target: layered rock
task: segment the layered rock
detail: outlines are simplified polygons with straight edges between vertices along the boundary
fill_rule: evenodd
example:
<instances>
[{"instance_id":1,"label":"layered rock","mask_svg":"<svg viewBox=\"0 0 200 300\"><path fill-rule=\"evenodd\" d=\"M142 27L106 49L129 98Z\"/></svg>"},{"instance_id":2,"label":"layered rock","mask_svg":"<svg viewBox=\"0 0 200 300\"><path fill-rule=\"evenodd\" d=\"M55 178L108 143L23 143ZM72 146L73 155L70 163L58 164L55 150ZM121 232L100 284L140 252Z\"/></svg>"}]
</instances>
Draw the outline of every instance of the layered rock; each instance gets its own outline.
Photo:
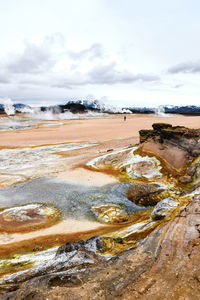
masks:
<instances>
[{"instance_id":1,"label":"layered rock","mask_svg":"<svg viewBox=\"0 0 200 300\"><path fill-rule=\"evenodd\" d=\"M184 184L192 182L192 178L195 174L197 166L197 164L192 164L197 157L200 156L200 129L189 129L182 126L177 126L173 127L172 125L163 123L157 123L152 125L153 130L140 130L140 148L141 152L146 153L152 154L159 158L163 163L165 167L172 175L176 177L178 176L179 182Z\"/></svg>"}]
</instances>

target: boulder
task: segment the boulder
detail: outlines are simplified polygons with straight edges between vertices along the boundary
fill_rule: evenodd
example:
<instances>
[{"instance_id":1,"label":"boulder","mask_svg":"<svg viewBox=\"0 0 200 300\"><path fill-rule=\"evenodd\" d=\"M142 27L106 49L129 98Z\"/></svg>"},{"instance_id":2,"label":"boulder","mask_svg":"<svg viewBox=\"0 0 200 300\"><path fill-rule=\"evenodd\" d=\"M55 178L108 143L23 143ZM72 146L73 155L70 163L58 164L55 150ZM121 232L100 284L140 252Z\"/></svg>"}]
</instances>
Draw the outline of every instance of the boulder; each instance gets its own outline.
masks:
<instances>
[{"instance_id":1,"label":"boulder","mask_svg":"<svg viewBox=\"0 0 200 300\"><path fill-rule=\"evenodd\" d=\"M164 199L159 202L154 208L151 215L152 219L156 220L164 218L169 215L170 215L172 211L176 209L178 205L178 203L174 201L171 197Z\"/></svg>"},{"instance_id":2,"label":"boulder","mask_svg":"<svg viewBox=\"0 0 200 300\"><path fill-rule=\"evenodd\" d=\"M131 201L137 205L148 207L148 206L152 206L156 205L159 201L163 199L164 197L163 195L167 194L168 191L167 191L162 187L160 185L154 184L136 184L131 186L130 186L128 190L127 191L127 198Z\"/></svg>"},{"instance_id":3,"label":"boulder","mask_svg":"<svg viewBox=\"0 0 200 300\"><path fill-rule=\"evenodd\" d=\"M179 178L179 182L184 183L188 183L192 182L192 177L188 175L184 175L186 176L182 176Z\"/></svg>"}]
</instances>

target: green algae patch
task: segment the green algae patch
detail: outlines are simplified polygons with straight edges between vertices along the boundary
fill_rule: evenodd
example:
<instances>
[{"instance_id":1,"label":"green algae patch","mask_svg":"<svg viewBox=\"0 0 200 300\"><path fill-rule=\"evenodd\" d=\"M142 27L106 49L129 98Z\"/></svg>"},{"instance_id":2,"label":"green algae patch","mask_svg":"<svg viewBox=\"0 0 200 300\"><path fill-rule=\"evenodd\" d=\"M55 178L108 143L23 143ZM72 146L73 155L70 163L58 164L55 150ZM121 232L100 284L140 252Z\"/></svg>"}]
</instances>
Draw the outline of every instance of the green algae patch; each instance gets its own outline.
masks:
<instances>
[{"instance_id":1,"label":"green algae patch","mask_svg":"<svg viewBox=\"0 0 200 300\"><path fill-rule=\"evenodd\" d=\"M124 251L128 249L133 248L136 246L136 242L134 241L132 241L128 243L124 242L125 241L121 238L104 237L106 236L102 237L101 236L102 249L98 252L101 254L106 255L115 256Z\"/></svg>"},{"instance_id":2,"label":"green algae patch","mask_svg":"<svg viewBox=\"0 0 200 300\"><path fill-rule=\"evenodd\" d=\"M29 261L27 261L13 262L10 260L6 260L2 263L0 263L0 274L2 271L2 269L6 268L10 268L23 267L29 265L29 266L33 264L33 262Z\"/></svg>"},{"instance_id":3,"label":"green algae patch","mask_svg":"<svg viewBox=\"0 0 200 300\"><path fill-rule=\"evenodd\" d=\"M21 271L28 269L34 265L34 262L30 260L18 261L12 261L12 259L8 259L1 262L0 260L0 275L1 277L7 274L10 274Z\"/></svg>"}]
</instances>

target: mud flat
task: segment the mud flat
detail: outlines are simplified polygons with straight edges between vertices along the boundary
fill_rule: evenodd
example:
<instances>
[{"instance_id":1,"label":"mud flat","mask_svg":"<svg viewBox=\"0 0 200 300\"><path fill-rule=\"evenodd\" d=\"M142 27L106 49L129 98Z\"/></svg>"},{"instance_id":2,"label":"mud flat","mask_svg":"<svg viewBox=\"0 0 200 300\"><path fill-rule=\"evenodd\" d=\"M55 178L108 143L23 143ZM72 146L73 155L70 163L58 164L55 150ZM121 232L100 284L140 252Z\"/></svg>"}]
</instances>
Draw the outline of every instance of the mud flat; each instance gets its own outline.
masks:
<instances>
[{"instance_id":1,"label":"mud flat","mask_svg":"<svg viewBox=\"0 0 200 300\"><path fill-rule=\"evenodd\" d=\"M55 126L46 127L40 126L28 130L22 130L1 132L0 146L5 147L14 147L50 144L68 142L98 141L103 142L108 140L125 139L129 139L133 143L137 143L139 140L139 130L144 129L150 129L153 123L160 122L170 123L174 126L180 125L192 128L198 128L200 123L200 116L194 117L173 116L171 117L159 117L147 115L133 115L127 115L127 121L123 122L123 115L115 115L111 117L94 119L74 120L63 120L61 125L57 125L57 121L54 120ZM40 125L50 121L41 121ZM120 141L118 146L121 146Z\"/></svg>"},{"instance_id":2,"label":"mud flat","mask_svg":"<svg viewBox=\"0 0 200 300\"><path fill-rule=\"evenodd\" d=\"M1 131L0 168L0 236L1 240L0 251L0 294L3 299L25 299L41 297L45 299L123 299L176 299L183 297L194 300L199 293L199 275L197 267L199 242L200 156L200 117L164 117L129 115L125 123L120 115L102 119L78 120L63 121L47 127L44 121L30 129ZM162 272L166 269L170 275ZM189 262L188 267L181 268ZM168 284L171 289L166 291Z\"/></svg>"}]
</instances>

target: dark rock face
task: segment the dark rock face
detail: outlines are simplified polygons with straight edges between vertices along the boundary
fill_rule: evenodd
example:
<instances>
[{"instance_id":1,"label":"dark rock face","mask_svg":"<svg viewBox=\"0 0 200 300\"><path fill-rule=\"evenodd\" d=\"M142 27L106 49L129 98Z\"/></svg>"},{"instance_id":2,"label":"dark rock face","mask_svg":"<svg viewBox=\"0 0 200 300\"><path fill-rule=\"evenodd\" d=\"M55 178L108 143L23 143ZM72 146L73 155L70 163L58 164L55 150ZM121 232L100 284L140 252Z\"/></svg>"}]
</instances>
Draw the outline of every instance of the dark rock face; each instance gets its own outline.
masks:
<instances>
[{"instance_id":1,"label":"dark rock face","mask_svg":"<svg viewBox=\"0 0 200 300\"><path fill-rule=\"evenodd\" d=\"M51 112L56 114L57 113L63 113L67 111L69 112L76 113L85 113L89 111L101 112L100 111L100 109L85 106L84 104L78 103L72 102L74 103L68 103L64 105L60 105L45 107L40 107L41 111L51 111Z\"/></svg>"},{"instance_id":2,"label":"dark rock face","mask_svg":"<svg viewBox=\"0 0 200 300\"><path fill-rule=\"evenodd\" d=\"M87 250L91 251L95 253L103 249L103 243L100 237L93 237L85 242L83 241L73 242L69 242L65 244L65 245L58 248L56 255L56 257L59 257L61 255L75 251L79 251L79 250L83 251Z\"/></svg>"},{"instance_id":3,"label":"dark rock face","mask_svg":"<svg viewBox=\"0 0 200 300\"><path fill-rule=\"evenodd\" d=\"M51 111L51 112L56 114L57 113L63 113L67 111L69 111L73 113L83 113L87 111L87 109L84 105L76 103L70 103L72 104L60 105L47 107L43 107L39 108L44 112L47 111Z\"/></svg>"},{"instance_id":4,"label":"dark rock face","mask_svg":"<svg viewBox=\"0 0 200 300\"><path fill-rule=\"evenodd\" d=\"M172 128L172 125L171 124L163 123L154 123L152 126L154 131L161 132L163 129Z\"/></svg>"},{"instance_id":5,"label":"dark rock face","mask_svg":"<svg viewBox=\"0 0 200 300\"><path fill-rule=\"evenodd\" d=\"M80 113L85 112L87 111L87 107L86 109L85 105L80 104L76 103L72 103L64 105L59 105L60 108L62 113L66 111L69 111L73 113Z\"/></svg>"},{"instance_id":6,"label":"dark rock face","mask_svg":"<svg viewBox=\"0 0 200 300\"><path fill-rule=\"evenodd\" d=\"M0 114L5 114L4 108L2 104L0 104Z\"/></svg>"},{"instance_id":7,"label":"dark rock face","mask_svg":"<svg viewBox=\"0 0 200 300\"><path fill-rule=\"evenodd\" d=\"M154 139L153 140L161 143L165 141L167 141L177 145L178 146L182 147L184 149L188 150L188 145L190 151L199 150L199 154L200 152L200 142L198 142L198 138L200 138L200 129L191 129L181 126L177 126L173 127L171 124L161 123L155 123L152 125L153 129L154 130L141 130L139 131L140 137L140 143L144 143L150 139ZM191 138L193 142L190 141Z\"/></svg>"}]
</instances>

